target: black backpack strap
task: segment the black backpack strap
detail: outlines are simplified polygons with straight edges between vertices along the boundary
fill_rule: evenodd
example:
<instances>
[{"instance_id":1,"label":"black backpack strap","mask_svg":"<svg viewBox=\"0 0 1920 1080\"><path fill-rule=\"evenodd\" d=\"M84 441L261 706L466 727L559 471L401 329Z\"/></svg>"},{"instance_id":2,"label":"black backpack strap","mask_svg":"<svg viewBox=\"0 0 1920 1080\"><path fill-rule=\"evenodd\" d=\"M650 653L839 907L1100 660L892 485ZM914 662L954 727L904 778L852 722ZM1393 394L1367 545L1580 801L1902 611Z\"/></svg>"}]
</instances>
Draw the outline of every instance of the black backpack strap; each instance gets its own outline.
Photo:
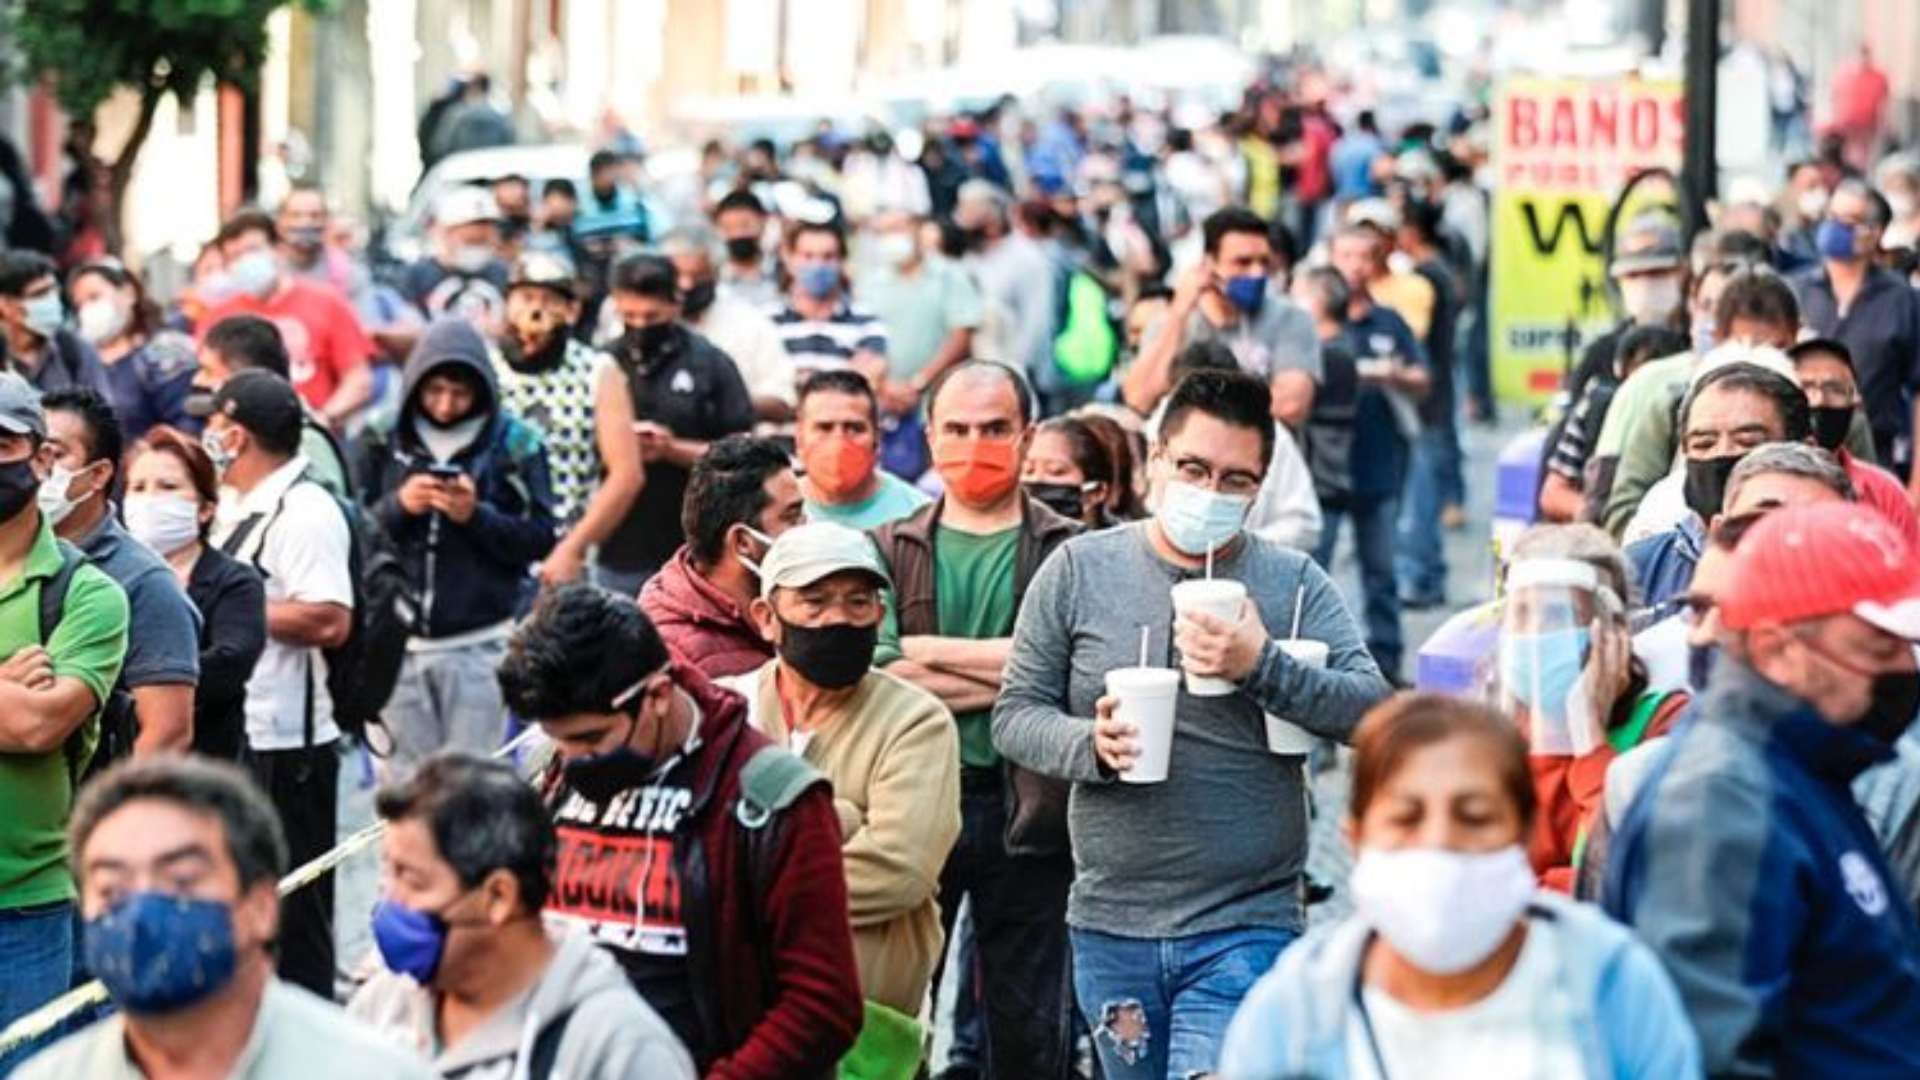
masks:
<instances>
[{"instance_id":1,"label":"black backpack strap","mask_svg":"<svg viewBox=\"0 0 1920 1080\"><path fill-rule=\"evenodd\" d=\"M569 1008L555 1016L536 1036L529 1055L526 1075L529 1080L548 1080L552 1075L565 1034L573 1015L573 1009Z\"/></svg>"},{"instance_id":2,"label":"black backpack strap","mask_svg":"<svg viewBox=\"0 0 1920 1080\"><path fill-rule=\"evenodd\" d=\"M57 572L40 585L38 619L40 644L46 646L62 621L65 603L73 578L80 566L86 562L85 555L76 547L65 541L56 541L62 561Z\"/></svg>"}]
</instances>

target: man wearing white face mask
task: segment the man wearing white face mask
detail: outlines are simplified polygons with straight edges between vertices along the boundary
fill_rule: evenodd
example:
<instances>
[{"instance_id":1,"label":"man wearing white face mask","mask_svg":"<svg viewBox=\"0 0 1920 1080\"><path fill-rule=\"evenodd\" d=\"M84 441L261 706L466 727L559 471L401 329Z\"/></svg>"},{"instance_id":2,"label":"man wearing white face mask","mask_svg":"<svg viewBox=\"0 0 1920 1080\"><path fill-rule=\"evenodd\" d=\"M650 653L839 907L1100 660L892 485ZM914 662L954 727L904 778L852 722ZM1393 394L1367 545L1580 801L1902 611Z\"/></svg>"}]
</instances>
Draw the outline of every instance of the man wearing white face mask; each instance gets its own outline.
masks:
<instances>
[{"instance_id":1,"label":"man wearing white face mask","mask_svg":"<svg viewBox=\"0 0 1920 1080\"><path fill-rule=\"evenodd\" d=\"M973 343L984 318L983 300L973 281L956 263L923 249L920 235L924 219L903 209L891 209L876 215L869 244L863 245L859 290L862 302L884 323L888 337L888 368L884 384L877 388L883 410L890 418L913 415L921 393L948 368L973 354Z\"/></svg>"},{"instance_id":2,"label":"man wearing white face mask","mask_svg":"<svg viewBox=\"0 0 1920 1080\"><path fill-rule=\"evenodd\" d=\"M199 614L164 560L134 539L118 523L111 494L123 454L124 432L107 401L90 390L72 388L49 393L41 402L47 418L48 442L56 454L54 469L38 491L39 507L59 537L79 547L92 563L120 584L128 598L130 634L117 689L130 696L131 710L118 692L102 716L103 740L92 767L101 769L117 756L186 750L192 741L195 693L199 675Z\"/></svg>"},{"instance_id":3,"label":"man wearing white face mask","mask_svg":"<svg viewBox=\"0 0 1920 1080\"><path fill-rule=\"evenodd\" d=\"M86 386L105 393L107 377L94 348L66 328L67 312L62 299L56 265L41 253L30 251L0 251L0 330L4 331L8 369L16 370L42 392L70 386Z\"/></svg>"},{"instance_id":4,"label":"man wearing white face mask","mask_svg":"<svg viewBox=\"0 0 1920 1080\"><path fill-rule=\"evenodd\" d=\"M1214 1071L1217 1044L1234 1006L1252 981L1303 929L1302 885L1307 836L1302 756L1272 751L1265 714L1288 718L1312 734L1346 743L1363 712L1390 691L1331 581L1304 555L1242 529L1276 437L1266 383L1236 371L1189 374L1170 396L1150 474L1160 495L1155 519L1070 539L1043 564L1024 597L994 718L994 745L1016 764L1075 783L1069 821L1076 871L1068 908L1077 996L1108 1077L1155 1079ZM1146 663L1232 683L1225 696L1177 695L1167 779L1153 783L1124 782L1141 755L1140 731L1118 716L1103 683L1106 672L1141 664L1143 636ZM1243 584L1248 596L1236 618L1173 614L1172 588L1209 575ZM1324 668L1297 661L1278 640L1297 624L1299 638L1326 645Z\"/></svg>"},{"instance_id":5,"label":"man wearing white face mask","mask_svg":"<svg viewBox=\"0 0 1920 1080\"><path fill-rule=\"evenodd\" d=\"M431 319L454 314L474 322L483 333L495 334L505 325L505 294L511 277L508 265L501 257L499 239L500 211L491 194L480 187L460 186L442 195L434 209L435 252L408 265L398 284L402 295Z\"/></svg>"}]
</instances>

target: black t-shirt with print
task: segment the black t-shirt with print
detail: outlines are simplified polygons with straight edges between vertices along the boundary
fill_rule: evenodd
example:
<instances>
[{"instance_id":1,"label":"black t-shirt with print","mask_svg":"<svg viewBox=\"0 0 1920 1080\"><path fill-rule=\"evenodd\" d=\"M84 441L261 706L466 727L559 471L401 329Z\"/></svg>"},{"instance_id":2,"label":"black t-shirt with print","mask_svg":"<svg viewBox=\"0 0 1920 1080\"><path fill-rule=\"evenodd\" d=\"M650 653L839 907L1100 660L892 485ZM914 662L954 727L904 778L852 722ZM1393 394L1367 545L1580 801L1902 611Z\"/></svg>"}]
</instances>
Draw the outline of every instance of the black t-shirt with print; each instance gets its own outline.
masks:
<instances>
[{"instance_id":1,"label":"black t-shirt with print","mask_svg":"<svg viewBox=\"0 0 1920 1080\"><path fill-rule=\"evenodd\" d=\"M702 336L678 325L665 345L642 361L616 346L615 357L627 373L636 419L662 424L680 438L707 442L751 430L754 418L750 396L733 360ZM612 570L653 572L666 563L684 540L680 514L690 471L660 462L646 464L644 490L629 514L600 548L599 561Z\"/></svg>"}]
</instances>

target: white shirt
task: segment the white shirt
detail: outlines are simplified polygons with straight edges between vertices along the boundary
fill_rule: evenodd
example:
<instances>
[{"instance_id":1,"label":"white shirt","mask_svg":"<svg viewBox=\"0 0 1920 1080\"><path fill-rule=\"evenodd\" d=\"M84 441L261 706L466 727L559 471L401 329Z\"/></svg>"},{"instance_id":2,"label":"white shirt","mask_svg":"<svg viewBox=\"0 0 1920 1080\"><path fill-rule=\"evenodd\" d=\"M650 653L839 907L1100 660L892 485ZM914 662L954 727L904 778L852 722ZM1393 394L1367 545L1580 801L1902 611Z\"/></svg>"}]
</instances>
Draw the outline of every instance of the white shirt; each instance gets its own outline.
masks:
<instances>
[{"instance_id":1,"label":"white shirt","mask_svg":"<svg viewBox=\"0 0 1920 1080\"><path fill-rule=\"evenodd\" d=\"M1621 543L1623 547L1642 539L1670 531L1678 526L1693 513L1686 502L1684 485L1685 477L1683 465L1650 487L1624 532Z\"/></svg>"},{"instance_id":2,"label":"white shirt","mask_svg":"<svg viewBox=\"0 0 1920 1080\"><path fill-rule=\"evenodd\" d=\"M797 397L794 373L778 331L770 319L755 307L721 294L692 326L733 360L751 396L755 398L775 398L793 407Z\"/></svg>"},{"instance_id":3,"label":"white shirt","mask_svg":"<svg viewBox=\"0 0 1920 1080\"><path fill-rule=\"evenodd\" d=\"M232 555L262 571L267 602L335 603L351 609L353 593L350 572L351 541L345 516L333 497L316 483L297 483L308 464L305 456L296 456L235 502L231 513L222 513L214 543L221 548L249 518L261 517ZM256 751L296 750L305 744L305 711L310 669L313 698L313 744L324 745L340 738L327 685L327 668L322 649L286 643L271 635L247 685L246 723L249 746Z\"/></svg>"},{"instance_id":4,"label":"white shirt","mask_svg":"<svg viewBox=\"0 0 1920 1080\"><path fill-rule=\"evenodd\" d=\"M1372 986L1361 991L1374 1036L1370 1040L1358 1009L1350 1015L1346 1035L1349 1080L1582 1080L1586 1075L1565 982L1560 946L1549 928L1535 927L1528 935L1512 971L1491 995L1464 1008L1427 1013L1409 1008ZM1376 1045L1388 1073L1383 1077L1374 1056Z\"/></svg>"}]
</instances>

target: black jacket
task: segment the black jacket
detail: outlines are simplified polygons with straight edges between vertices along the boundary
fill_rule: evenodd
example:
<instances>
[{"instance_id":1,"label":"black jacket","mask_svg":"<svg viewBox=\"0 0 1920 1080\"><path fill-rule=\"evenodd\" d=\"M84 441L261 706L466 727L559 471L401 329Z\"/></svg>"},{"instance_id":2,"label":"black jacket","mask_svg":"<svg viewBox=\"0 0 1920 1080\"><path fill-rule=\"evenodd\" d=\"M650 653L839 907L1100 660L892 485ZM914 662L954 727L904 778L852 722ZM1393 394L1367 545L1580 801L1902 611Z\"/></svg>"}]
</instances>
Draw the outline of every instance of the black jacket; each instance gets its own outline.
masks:
<instances>
[{"instance_id":1,"label":"black jacket","mask_svg":"<svg viewBox=\"0 0 1920 1080\"><path fill-rule=\"evenodd\" d=\"M187 584L187 595L200 613L199 681L196 690L192 748L199 753L228 760L237 759L245 743L245 715L246 685L267 641L264 583L255 569L208 546L194 565Z\"/></svg>"}]
</instances>

